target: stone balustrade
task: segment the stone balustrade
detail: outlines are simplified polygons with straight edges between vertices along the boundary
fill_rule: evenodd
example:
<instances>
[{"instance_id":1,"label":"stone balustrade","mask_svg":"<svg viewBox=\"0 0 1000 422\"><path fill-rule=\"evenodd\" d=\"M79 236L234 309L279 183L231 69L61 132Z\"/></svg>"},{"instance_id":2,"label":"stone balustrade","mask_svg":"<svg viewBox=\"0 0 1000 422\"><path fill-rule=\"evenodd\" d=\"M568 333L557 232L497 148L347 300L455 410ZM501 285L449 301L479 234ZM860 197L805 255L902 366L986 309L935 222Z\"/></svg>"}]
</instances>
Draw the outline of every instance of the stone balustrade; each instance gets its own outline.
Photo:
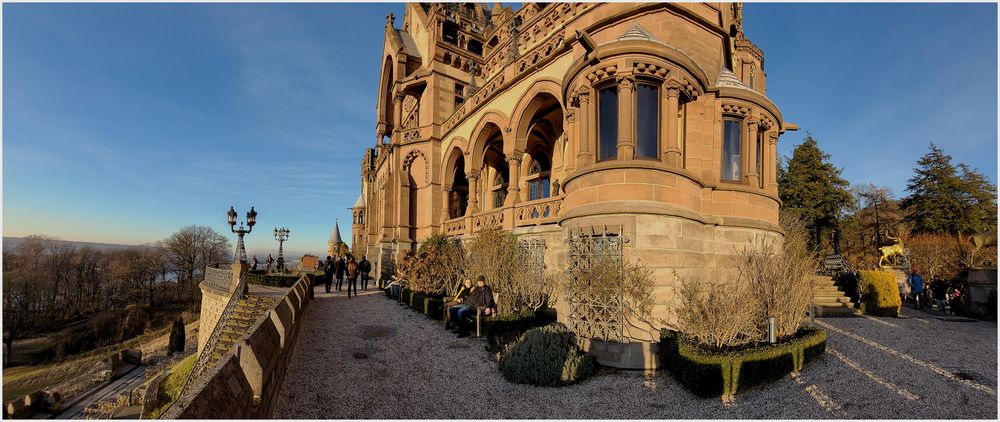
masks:
<instances>
[{"instance_id":1,"label":"stone balustrade","mask_svg":"<svg viewBox=\"0 0 1000 422\"><path fill-rule=\"evenodd\" d=\"M221 291L228 291L232 280L232 268L227 264L218 264L215 266L208 266L205 270L205 277L202 283L205 286Z\"/></svg>"},{"instance_id":2,"label":"stone balustrade","mask_svg":"<svg viewBox=\"0 0 1000 422\"><path fill-rule=\"evenodd\" d=\"M516 227L554 223L558 221L562 200L561 198L546 198L543 199L520 204L515 208L514 215L515 222L514 223Z\"/></svg>"},{"instance_id":3,"label":"stone balustrade","mask_svg":"<svg viewBox=\"0 0 1000 422\"><path fill-rule=\"evenodd\" d=\"M445 235L452 236L458 236L468 234L472 234L491 227L497 227L507 230L518 227L524 227L558 223L562 204L562 197L555 197L521 203L511 206L474 213L470 216L464 216L448 220L443 223L442 230Z\"/></svg>"},{"instance_id":4,"label":"stone balustrade","mask_svg":"<svg viewBox=\"0 0 1000 422\"><path fill-rule=\"evenodd\" d=\"M266 419L271 417L276 400L301 323L302 316L314 292L308 276L303 276L240 339L220 361L206 371L162 418L167 419Z\"/></svg>"}]
</instances>

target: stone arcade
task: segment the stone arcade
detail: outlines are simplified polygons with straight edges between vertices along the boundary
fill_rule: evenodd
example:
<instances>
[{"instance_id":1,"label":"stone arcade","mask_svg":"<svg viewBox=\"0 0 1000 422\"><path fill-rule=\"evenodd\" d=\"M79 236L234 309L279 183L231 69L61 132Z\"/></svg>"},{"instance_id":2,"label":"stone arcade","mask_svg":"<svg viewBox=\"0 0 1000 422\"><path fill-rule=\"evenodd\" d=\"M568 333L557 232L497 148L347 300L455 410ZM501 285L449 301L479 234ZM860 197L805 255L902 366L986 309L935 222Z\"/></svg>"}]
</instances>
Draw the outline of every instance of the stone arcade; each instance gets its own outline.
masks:
<instances>
[{"instance_id":1,"label":"stone arcade","mask_svg":"<svg viewBox=\"0 0 1000 422\"><path fill-rule=\"evenodd\" d=\"M720 3L648 4L536 3L514 10L497 5L409 3L398 30L393 15L387 17L378 99L375 146L363 152L361 195L353 208L352 249L368 255L378 276L387 277L402 254L436 232L467 240L487 226L500 226L533 241L547 271L563 271L579 258L566 239L583 235L613 240L611 249L626 259L639 259L652 269L656 280L654 322L643 327L618 327L618 337L593 333L592 338L639 344L656 339L656 329L675 323L679 277L718 278L737 250L756 237L779 238L775 143L783 132L798 128L783 121L779 110L767 97L763 53L742 34L742 4ZM578 301L556 300L559 319L571 325ZM617 345L618 366L649 366Z\"/></svg>"}]
</instances>

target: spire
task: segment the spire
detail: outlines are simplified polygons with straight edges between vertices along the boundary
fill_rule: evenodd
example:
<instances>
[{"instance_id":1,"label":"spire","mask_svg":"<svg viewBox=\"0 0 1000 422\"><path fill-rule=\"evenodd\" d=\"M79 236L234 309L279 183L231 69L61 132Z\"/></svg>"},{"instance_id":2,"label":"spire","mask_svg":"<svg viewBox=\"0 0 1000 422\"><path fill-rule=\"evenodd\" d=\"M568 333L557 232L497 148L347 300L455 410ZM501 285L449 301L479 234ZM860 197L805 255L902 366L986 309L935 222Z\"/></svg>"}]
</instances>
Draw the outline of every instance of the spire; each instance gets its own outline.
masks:
<instances>
[{"instance_id":1,"label":"spire","mask_svg":"<svg viewBox=\"0 0 1000 422\"><path fill-rule=\"evenodd\" d=\"M339 221L335 221L335 226L331 234L330 238L330 242L337 244L343 243L342 239L340 235L339 225Z\"/></svg>"}]
</instances>

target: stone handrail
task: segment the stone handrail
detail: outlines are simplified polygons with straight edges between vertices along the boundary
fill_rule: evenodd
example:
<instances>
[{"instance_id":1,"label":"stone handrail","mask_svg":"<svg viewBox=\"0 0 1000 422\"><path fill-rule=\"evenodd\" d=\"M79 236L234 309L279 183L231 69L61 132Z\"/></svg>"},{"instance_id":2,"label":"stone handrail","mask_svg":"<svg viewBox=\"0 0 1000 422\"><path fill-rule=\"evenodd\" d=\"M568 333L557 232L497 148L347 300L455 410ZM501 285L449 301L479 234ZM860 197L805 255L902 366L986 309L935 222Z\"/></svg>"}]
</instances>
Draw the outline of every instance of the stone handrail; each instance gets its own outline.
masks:
<instances>
[{"instance_id":1,"label":"stone handrail","mask_svg":"<svg viewBox=\"0 0 1000 422\"><path fill-rule=\"evenodd\" d=\"M224 327L240 301L243 298L247 280L246 274L243 274L240 278L235 290L229 300L221 315L212 331L210 336L200 353L190 373L186 379L179 393L176 397L182 397L187 393L194 382L206 368L209 361L221 338Z\"/></svg>"},{"instance_id":2,"label":"stone handrail","mask_svg":"<svg viewBox=\"0 0 1000 422\"><path fill-rule=\"evenodd\" d=\"M465 229L466 217L461 215L460 217L453 219L445 221L443 230L445 234L450 235L459 235L464 233Z\"/></svg>"},{"instance_id":3,"label":"stone handrail","mask_svg":"<svg viewBox=\"0 0 1000 422\"><path fill-rule=\"evenodd\" d=\"M488 211L474 215L472 219L472 227L473 231L479 231L491 227L503 227L504 217L503 213L504 209L497 209Z\"/></svg>"},{"instance_id":4,"label":"stone handrail","mask_svg":"<svg viewBox=\"0 0 1000 422\"><path fill-rule=\"evenodd\" d=\"M515 227L553 223L556 222L560 213L562 198L558 197L554 197L518 204L515 208L514 213Z\"/></svg>"}]
</instances>

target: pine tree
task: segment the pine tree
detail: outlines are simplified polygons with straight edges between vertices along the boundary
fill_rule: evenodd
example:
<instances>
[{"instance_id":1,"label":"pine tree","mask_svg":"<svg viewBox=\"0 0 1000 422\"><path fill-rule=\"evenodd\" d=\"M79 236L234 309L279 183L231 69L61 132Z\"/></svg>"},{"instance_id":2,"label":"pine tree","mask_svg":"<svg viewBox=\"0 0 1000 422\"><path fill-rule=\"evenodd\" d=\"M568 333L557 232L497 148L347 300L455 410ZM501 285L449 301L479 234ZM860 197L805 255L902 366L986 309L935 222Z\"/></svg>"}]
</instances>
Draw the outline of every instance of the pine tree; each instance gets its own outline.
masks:
<instances>
[{"instance_id":1,"label":"pine tree","mask_svg":"<svg viewBox=\"0 0 1000 422\"><path fill-rule=\"evenodd\" d=\"M183 352L185 347L185 329L183 320L179 317L174 320L168 342L168 355L172 355L175 352Z\"/></svg>"},{"instance_id":2,"label":"pine tree","mask_svg":"<svg viewBox=\"0 0 1000 422\"><path fill-rule=\"evenodd\" d=\"M952 157L946 154L932 142L929 152L918 161L918 167L914 169L915 174L908 182L906 190L910 193L900 204L902 209L907 213L906 220L912 223L916 233L946 233L950 234L975 232L989 229L995 226L996 206L996 188L986 180L984 176L962 164L958 167L962 170L961 176L951 161Z\"/></svg>"},{"instance_id":3,"label":"pine tree","mask_svg":"<svg viewBox=\"0 0 1000 422\"><path fill-rule=\"evenodd\" d=\"M849 183L840 177L841 170L829 163L830 156L819 149L816 140L808 133L803 142L794 149L792 156L786 163L786 169L779 174L779 195L785 209L795 212L805 221L810 232L810 247L814 248L820 245L822 237L831 230L836 231L839 226L842 210L851 203L852 198L847 189Z\"/></svg>"}]
</instances>

